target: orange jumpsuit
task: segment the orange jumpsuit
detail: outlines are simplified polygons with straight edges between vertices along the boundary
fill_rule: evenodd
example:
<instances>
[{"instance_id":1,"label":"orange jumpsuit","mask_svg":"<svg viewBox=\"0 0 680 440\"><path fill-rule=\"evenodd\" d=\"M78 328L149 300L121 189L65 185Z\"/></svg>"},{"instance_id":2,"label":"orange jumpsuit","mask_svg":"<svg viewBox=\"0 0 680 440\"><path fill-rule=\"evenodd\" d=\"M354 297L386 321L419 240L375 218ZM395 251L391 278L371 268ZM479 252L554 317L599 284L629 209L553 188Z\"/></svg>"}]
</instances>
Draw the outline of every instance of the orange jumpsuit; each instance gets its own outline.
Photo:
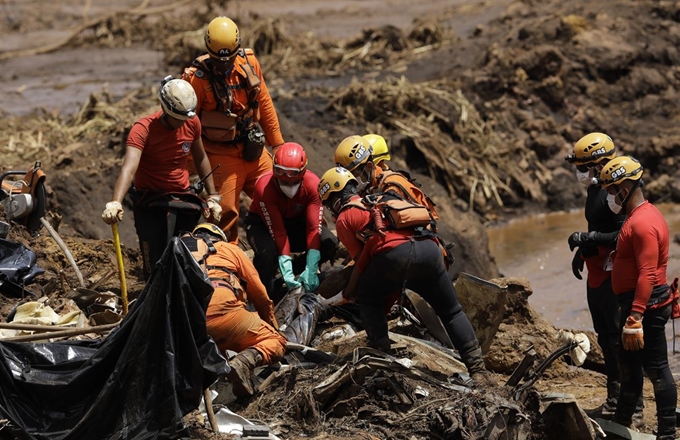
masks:
<instances>
[{"instance_id":1,"label":"orange jumpsuit","mask_svg":"<svg viewBox=\"0 0 680 440\"><path fill-rule=\"evenodd\" d=\"M221 165L213 174L215 186L222 197L222 216L219 226L226 234L230 242L236 243L238 236L239 203L241 190L251 197L257 177L272 169L272 155L264 148L259 160L248 162L243 159L243 143L229 144L208 140L203 133L204 147L212 166ZM278 118L262 74L260 66L251 49L243 49L243 55L236 56L232 70L224 77L233 101L232 112L239 114L248 107L248 92L244 84L246 58L255 73L260 79L259 92L257 96L258 106L254 109L253 122L259 122L264 132L267 144L273 147L281 145L284 141L281 134ZM200 70L195 66L185 68L182 78L192 84L198 99L196 111L200 119L202 111L215 111L219 104L207 74Z\"/></svg>"},{"instance_id":2,"label":"orange jumpsuit","mask_svg":"<svg viewBox=\"0 0 680 440\"><path fill-rule=\"evenodd\" d=\"M221 241L213 244L217 252L207 257L208 275L215 288L206 313L207 329L209 335L213 338L221 352L228 350L240 352L248 348L255 348L263 355L263 364L270 364L279 360L283 357L286 347L286 339L277 332L278 325L274 314L273 303L269 298L255 268L250 260L241 249L230 243ZM219 267L225 267L244 282L247 299L253 303L258 313L246 310L246 301L239 290L229 287L236 283L229 283L230 275Z\"/></svg>"}]
</instances>

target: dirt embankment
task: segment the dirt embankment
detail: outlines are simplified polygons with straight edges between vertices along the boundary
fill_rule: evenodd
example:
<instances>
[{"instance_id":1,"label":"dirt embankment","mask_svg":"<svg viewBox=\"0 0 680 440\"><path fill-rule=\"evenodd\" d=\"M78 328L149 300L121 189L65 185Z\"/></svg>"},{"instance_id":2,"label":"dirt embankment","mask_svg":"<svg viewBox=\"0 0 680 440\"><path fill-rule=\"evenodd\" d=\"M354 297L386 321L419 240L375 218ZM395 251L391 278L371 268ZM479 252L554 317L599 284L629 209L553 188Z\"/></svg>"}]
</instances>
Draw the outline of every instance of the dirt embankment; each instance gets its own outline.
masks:
<instances>
[{"instance_id":1,"label":"dirt embankment","mask_svg":"<svg viewBox=\"0 0 680 440\"><path fill-rule=\"evenodd\" d=\"M351 133L378 132L387 138L396 168L410 169L439 206L443 234L457 243L455 273L465 271L489 279L498 274L488 250L483 224L533 210L565 209L582 205L582 191L576 186L572 169L562 160L578 137L593 130L609 132L620 150L640 158L646 169L647 195L654 200L680 201L677 158L680 148L677 102L680 23L680 7L674 2L648 0L635 2L529 1L512 2L500 17L475 28L471 35L456 35L450 24L506 2L484 2L472 6L455 2L436 17L409 21L402 27L378 25L337 37L288 32L301 26L291 11L276 19L251 15L235 16L242 24L246 46L254 47L262 64L281 119L285 139L302 143L309 152L311 169L320 174L331 165L332 151L339 141ZM137 88L95 93L73 114L42 110L25 117L13 117L3 101L0 125L0 162L3 170L29 167L38 158L47 171L52 217L61 219L61 231L90 284L100 280L114 267L109 228L98 220L102 208L109 199L120 166L126 133L136 119L158 108L155 86L157 79L142 79ZM86 11L75 1L68 6L52 4L54 15L31 8L32 2L9 3L11 13L0 29L10 51L0 52L1 63L18 68L22 61L35 62L31 55L43 49L14 52L23 33L51 31L66 43L50 54L58 57L68 51L93 51L131 47L161 52L161 72L177 75L202 50L202 27L223 9L215 2L141 2L119 2L123 12L112 13L99 1ZM527 323L538 325L539 316L523 316L502 327L488 360L498 372L509 373L520 357L503 364L497 357L520 352L529 343L552 341L554 330L547 325L527 340ZM50 240L13 232L11 236L33 248L47 273L41 281L56 296L74 276ZM143 287L129 209L122 229L132 298ZM313 407L283 401L286 412L298 417L289 423L301 432L316 433L318 425L303 427L310 413L315 424L321 422ZM429 413L418 414L419 429L445 430L452 414L426 421ZM376 392L394 379L375 376L367 390ZM346 10L316 11L318 18L347 17ZM589 387L604 384L601 377L578 376ZM391 434L404 419L390 418L384 435ZM376 404L363 414L372 417L388 408ZM16 80L12 71L4 69L2 80ZM562 379L578 374L571 369L559 372ZM116 292L115 280L100 284ZM269 400L252 412L267 411ZM14 304L5 301L3 315ZM404 381L402 388L413 391L412 385ZM591 392L590 403L602 397ZM340 433L347 419L335 425Z\"/></svg>"}]
</instances>

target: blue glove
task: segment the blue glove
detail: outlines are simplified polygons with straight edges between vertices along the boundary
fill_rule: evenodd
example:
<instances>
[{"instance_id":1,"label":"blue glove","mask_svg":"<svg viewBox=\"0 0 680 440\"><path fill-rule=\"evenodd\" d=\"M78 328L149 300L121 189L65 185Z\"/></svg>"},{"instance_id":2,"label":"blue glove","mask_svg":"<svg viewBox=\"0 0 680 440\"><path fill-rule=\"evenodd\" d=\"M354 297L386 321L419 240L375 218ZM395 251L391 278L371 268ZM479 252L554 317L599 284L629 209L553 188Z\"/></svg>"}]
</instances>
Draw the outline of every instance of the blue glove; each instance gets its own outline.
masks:
<instances>
[{"instance_id":1,"label":"blue glove","mask_svg":"<svg viewBox=\"0 0 680 440\"><path fill-rule=\"evenodd\" d=\"M296 280L295 277L292 266L292 257L289 255L282 255L278 257L279 268L282 275L284 281L289 289L293 289L301 286L301 283Z\"/></svg>"},{"instance_id":2,"label":"blue glove","mask_svg":"<svg viewBox=\"0 0 680 440\"><path fill-rule=\"evenodd\" d=\"M307 292L315 292L319 285L319 279L317 273L321 256L320 251L315 249L311 249L307 251L306 260L306 267L300 276L299 279L304 286Z\"/></svg>"}]
</instances>

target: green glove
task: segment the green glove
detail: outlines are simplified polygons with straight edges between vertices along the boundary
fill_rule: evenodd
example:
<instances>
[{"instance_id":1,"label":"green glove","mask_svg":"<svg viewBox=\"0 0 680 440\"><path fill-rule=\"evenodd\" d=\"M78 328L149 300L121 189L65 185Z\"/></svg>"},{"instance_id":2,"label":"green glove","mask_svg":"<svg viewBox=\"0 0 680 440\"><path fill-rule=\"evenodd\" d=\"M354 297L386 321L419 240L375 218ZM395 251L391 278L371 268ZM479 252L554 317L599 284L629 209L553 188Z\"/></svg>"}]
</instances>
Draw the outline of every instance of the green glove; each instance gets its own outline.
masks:
<instances>
[{"instance_id":1,"label":"green glove","mask_svg":"<svg viewBox=\"0 0 680 440\"><path fill-rule=\"evenodd\" d=\"M320 251L315 249L311 249L307 251L306 260L306 267L300 276L299 279L304 286L307 292L315 292L319 285L319 279L317 273L321 256Z\"/></svg>"},{"instance_id":2,"label":"green glove","mask_svg":"<svg viewBox=\"0 0 680 440\"><path fill-rule=\"evenodd\" d=\"M284 281L289 289L300 287L301 283L296 280L295 277L292 266L292 257L289 255L282 255L278 257L279 268L282 275Z\"/></svg>"}]
</instances>

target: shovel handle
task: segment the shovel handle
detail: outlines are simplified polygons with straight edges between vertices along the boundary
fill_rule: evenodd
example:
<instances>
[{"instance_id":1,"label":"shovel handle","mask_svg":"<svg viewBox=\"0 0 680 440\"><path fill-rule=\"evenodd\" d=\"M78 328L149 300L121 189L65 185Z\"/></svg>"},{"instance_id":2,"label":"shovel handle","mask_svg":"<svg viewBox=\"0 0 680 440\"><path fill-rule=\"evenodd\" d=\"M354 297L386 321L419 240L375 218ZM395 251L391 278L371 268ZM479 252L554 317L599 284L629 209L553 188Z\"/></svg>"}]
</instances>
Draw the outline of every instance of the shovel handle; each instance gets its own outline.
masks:
<instances>
[{"instance_id":1,"label":"shovel handle","mask_svg":"<svg viewBox=\"0 0 680 440\"><path fill-rule=\"evenodd\" d=\"M121 248L120 239L118 228L116 222L111 225L113 235L114 245L116 252L117 261L119 270L119 275L121 287L121 293L123 310L122 311L123 315L126 315L128 312L128 305L127 288L124 267Z\"/></svg>"}]
</instances>

